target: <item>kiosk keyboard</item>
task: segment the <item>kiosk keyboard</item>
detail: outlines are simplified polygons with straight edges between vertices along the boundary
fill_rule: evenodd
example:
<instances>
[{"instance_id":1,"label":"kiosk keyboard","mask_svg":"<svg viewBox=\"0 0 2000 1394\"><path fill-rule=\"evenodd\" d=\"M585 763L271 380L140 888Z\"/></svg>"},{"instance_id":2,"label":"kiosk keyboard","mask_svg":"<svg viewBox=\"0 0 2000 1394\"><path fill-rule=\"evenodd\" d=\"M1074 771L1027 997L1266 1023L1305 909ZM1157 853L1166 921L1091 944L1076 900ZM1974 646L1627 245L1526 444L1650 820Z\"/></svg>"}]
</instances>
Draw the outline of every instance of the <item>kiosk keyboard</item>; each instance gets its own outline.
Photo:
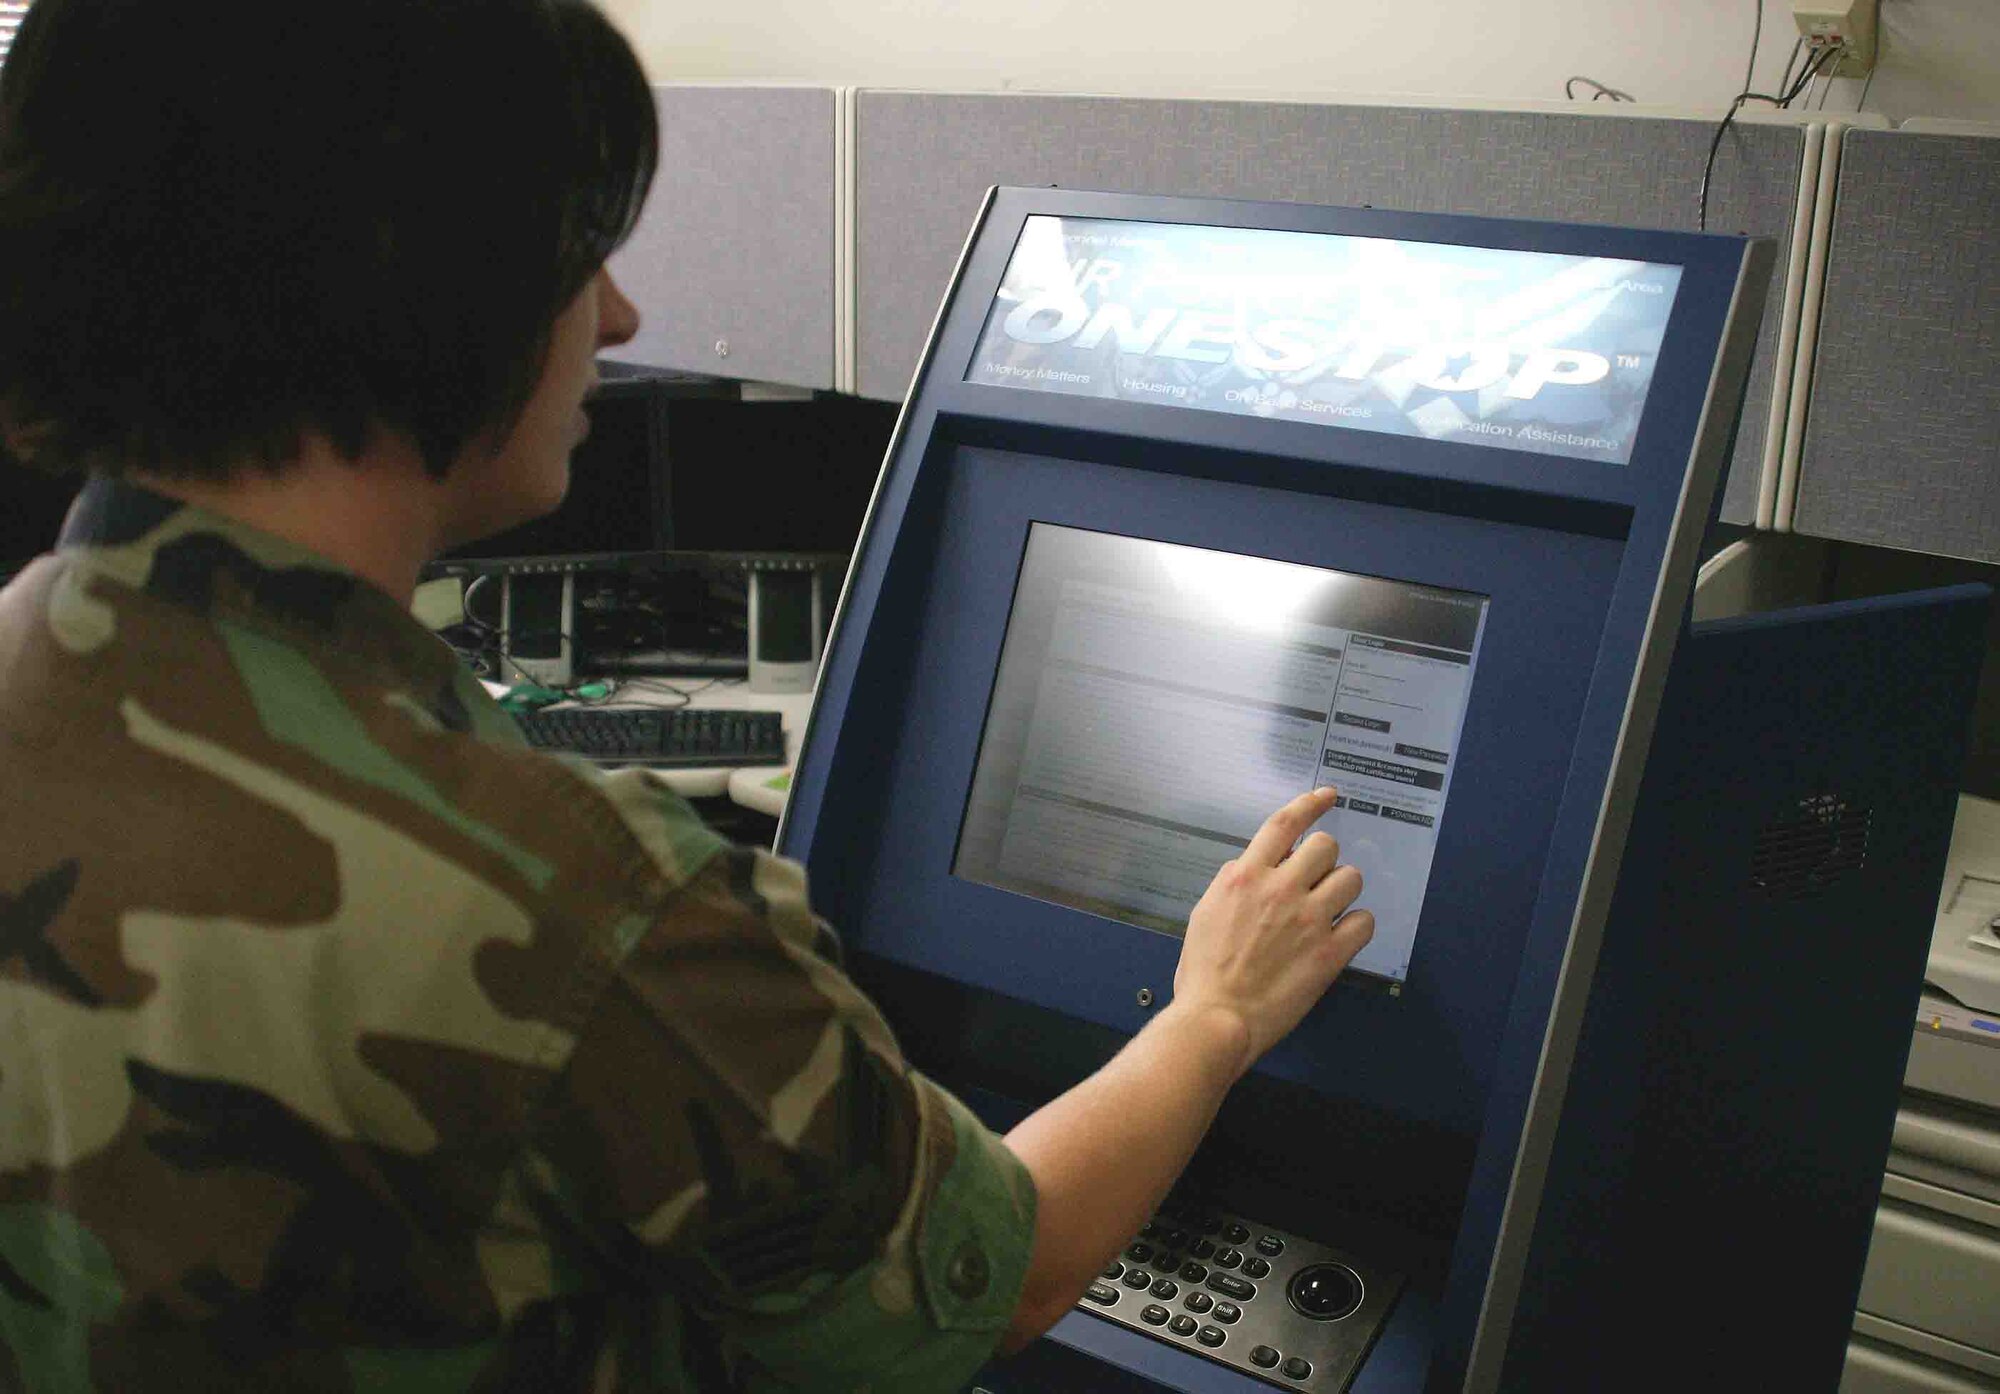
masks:
<instances>
[{"instance_id":1,"label":"kiosk keyboard","mask_svg":"<svg viewBox=\"0 0 2000 1394\"><path fill-rule=\"evenodd\" d=\"M1158 1214L1087 1288L1077 1308L1282 1387L1334 1394L1345 1389L1373 1343L1403 1285L1403 1275L1366 1260L1270 1226L1221 1213L1175 1211Z\"/></svg>"}]
</instances>

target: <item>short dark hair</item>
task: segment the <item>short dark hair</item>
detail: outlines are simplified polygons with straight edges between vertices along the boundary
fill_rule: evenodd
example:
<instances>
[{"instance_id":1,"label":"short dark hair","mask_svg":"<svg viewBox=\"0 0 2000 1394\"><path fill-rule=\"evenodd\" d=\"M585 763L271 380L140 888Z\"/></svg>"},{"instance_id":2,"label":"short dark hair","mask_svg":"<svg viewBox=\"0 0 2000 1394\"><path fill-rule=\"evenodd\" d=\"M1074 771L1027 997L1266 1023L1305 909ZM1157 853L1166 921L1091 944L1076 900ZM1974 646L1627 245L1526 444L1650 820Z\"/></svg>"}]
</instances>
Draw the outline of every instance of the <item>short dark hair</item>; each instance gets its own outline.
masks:
<instances>
[{"instance_id":1,"label":"short dark hair","mask_svg":"<svg viewBox=\"0 0 2000 1394\"><path fill-rule=\"evenodd\" d=\"M472 442L510 429L540 376L554 319L631 230L652 179L659 139L650 88L628 44L586 0L34 0L0 75L0 431L23 461L56 471L142 469L169 476L225 478L246 466L280 469L310 429L354 459L377 428L406 433L436 477Z\"/></svg>"}]
</instances>

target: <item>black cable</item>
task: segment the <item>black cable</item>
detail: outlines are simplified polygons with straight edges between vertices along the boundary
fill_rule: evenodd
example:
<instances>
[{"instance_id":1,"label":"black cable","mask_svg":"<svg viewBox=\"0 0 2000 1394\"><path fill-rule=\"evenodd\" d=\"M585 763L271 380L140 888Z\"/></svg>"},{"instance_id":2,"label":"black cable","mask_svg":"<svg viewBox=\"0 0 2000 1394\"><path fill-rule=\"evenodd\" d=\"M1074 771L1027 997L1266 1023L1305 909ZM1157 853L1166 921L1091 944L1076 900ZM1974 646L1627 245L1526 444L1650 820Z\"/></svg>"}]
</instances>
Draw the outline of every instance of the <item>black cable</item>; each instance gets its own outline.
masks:
<instances>
[{"instance_id":1,"label":"black cable","mask_svg":"<svg viewBox=\"0 0 2000 1394\"><path fill-rule=\"evenodd\" d=\"M1871 67L1858 97L1855 109L1856 114L1861 112L1864 108L1874 77L1880 66L1878 57L1877 64Z\"/></svg>"},{"instance_id":2,"label":"black cable","mask_svg":"<svg viewBox=\"0 0 2000 1394\"><path fill-rule=\"evenodd\" d=\"M1709 189L1714 162L1722 139L1737 111L1746 100L1762 100L1784 107L1797 96L1832 58L1843 51L1843 45L1833 44L1822 47L1808 63L1793 86L1785 90L1781 97L1749 92L1741 93L1734 98L1717 128L1708 150L1701 179L1698 200L1698 230L1705 231Z\"/></svg>"},{"instance_id":3,"label":"black cable","mask_svg":"<svg viewBox=\"0 0 2000 1394\"><path fill-rule=\"evenodd\" d=\"M1836 43L1819 47L1790 87L1782 90L1782 96L1773 97L1767 94L1745 93L1743 99L1762 100L1784 106L1796 98L1827 63L1837 59L1846 52L1843 44Z\"/></svg>"},{"instance_id":4,"label":"black cable","mask_svg":"<svg viewBox=\"0 0 2000 1394\"><path fill-rule=\"evenodd\" d=\"M1795 66L1801 54L1805 49L1805 39L1802 34L1795 42L1794 48L1786 64L1779 86L1781 92L1785 90L1790 84Z\"/></svg>"},{"instance_id":5,"label":"black cable","mask_svg":"<svg viewBox=\"0 0 2000 1394\"><path fill-rule=\"evenodd\" d=\"M1755 18L1753 29L1753 40L1746 69L1746 74L1740 89L1746 92L1750 90L1754 77L1754 70L1761 39L1761 24L1763 0L1751 0Z\"/></svg>"},{"instance_id":6,"label":"black cable","mask_svg":"<svg viewBox=\"0 0 2000 1394\"><path fill-rule=\"evenodd\" d=\"M1596 90L1592 97L1593 102L1607 96L1615 102L1620 101L1630 102L1636 100L1632 95L1619 89L1610 87L1584 75L1575 75L1565 80L1565 97L1572 101L1577 100L1573 85L1579 82L1590 84Z\"/></svg>"}]
</instances>

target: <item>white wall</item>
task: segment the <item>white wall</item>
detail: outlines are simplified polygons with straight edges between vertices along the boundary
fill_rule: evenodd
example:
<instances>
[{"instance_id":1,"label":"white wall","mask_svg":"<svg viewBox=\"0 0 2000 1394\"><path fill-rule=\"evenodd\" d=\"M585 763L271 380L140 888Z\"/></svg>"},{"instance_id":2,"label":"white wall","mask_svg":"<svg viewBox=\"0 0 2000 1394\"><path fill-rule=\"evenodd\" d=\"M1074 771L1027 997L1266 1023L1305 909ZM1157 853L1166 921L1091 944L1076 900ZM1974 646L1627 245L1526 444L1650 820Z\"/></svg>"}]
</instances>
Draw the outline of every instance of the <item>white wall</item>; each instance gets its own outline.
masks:
<instances>
[{"instance_id":1,"label":"white wall","mask_svg":"<svg viewBox=\"0 0 2000 1394\"><path fill-rule=\"evenodd\" d=\"M1208 0L599 0L632 39L656 80L763 79L977 90L1023 89L1158 95L1394 96L1510 102L1562 99L1565 77L1582 73L1655 105L1720 109L1743 83L1757 0L1276 0L1231 4ZM1866 106L1897 119L1918 115L2000 121L2000 0L1882 0L1883 54ZM1797 35L1789 0L1764 0L1763 36L1754 87L1772 90ZM1863 84L1842 79L1827 84L1826 109L1854 110Z\"/></svg>"}]
</instances>

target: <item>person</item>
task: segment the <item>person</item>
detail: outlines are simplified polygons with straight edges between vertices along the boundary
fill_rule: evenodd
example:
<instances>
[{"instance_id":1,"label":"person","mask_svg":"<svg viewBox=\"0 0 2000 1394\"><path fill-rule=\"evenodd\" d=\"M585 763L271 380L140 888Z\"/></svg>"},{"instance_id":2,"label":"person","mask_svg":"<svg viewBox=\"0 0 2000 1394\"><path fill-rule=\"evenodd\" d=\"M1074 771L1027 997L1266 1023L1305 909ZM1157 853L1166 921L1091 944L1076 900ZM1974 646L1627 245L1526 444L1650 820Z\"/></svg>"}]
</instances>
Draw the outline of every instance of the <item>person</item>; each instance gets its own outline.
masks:
<instances>
[{"instance_id":1,"label":"person","mask_svg":"<svg viewBox=\"0 0 2000 1394\"><path fill-rule=\"evenodd\" d=\"M0 1377L4 1390L949 1390L1050 1325L1161 1200L1233 1082L1301 1017L1373 931L1355 872L1314 824L1332 796L1307 793L1276 812L1193 910L1170 1002L1107 1066L1000 1137L902 1059L888 1025L841 971L834 932L813 915L799 866L722 840L645 773L601 774L526 750L507 717L406 607L427 557L551 508L562 496L598 351L630 339L638 317L603 267L646 197L658 140L649 89L626 43L584 0L200 0L35 0L0 78L0 440L14 465L88 475L59 543L0 593Z\"/></svg>"}]
</instances>

